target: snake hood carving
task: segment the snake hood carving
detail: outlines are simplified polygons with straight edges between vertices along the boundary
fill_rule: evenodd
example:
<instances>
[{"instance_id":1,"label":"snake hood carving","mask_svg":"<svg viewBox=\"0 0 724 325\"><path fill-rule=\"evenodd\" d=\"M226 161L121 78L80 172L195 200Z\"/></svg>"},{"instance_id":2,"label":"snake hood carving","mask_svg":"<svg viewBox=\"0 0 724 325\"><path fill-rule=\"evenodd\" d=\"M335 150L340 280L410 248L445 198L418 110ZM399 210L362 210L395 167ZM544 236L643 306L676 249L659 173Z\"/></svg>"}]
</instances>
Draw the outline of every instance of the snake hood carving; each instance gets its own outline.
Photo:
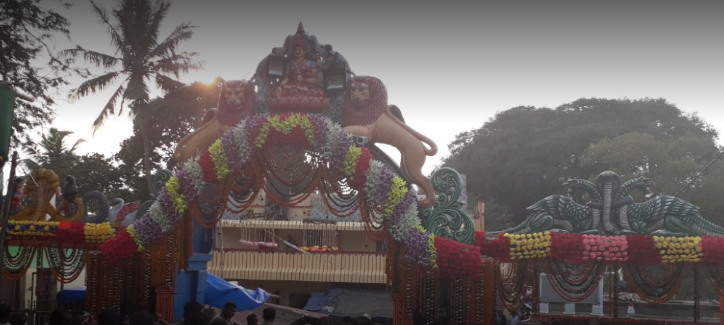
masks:
<instances>
[{"instance_id":1,"label":"snake hood carving","mask_svg":"<svg viewBox=\"0 0 724 325\"><path fill-rule=\"evenodd\" d=\"M705 235L716 236L724 236L724 229L706 220L698 214L699 208L679 198L668 196L659 196L642 203L634 203L630 193L638 189L646 192L655 185L651 180L641 177L622 183L620 178L615 172L607 171L597 176L596 184L580 179L570 180L563 184L572 189L585 190L592 200L585 205L579 204L569 197L560 195L549 196L528 208L532 213L524 222L517 226L503 231L509 233L524 233L546 231L557 231L574 233L621 234L653 234L665 236Z\"/></svg>"},{"instance_id":2,"label":"snake hood carving","mask_svg":"<svg viewBox=\"0 0 724 325\"><path fill-rule=\"evenodd\" d=\"M16 211L11 211L10 220L45 221L46 215L50 215L52 221L80 221L94 223L100 223L108 220L110 208L110 204L106 196L98 191L94 191L83 194L81 198L77 198L77 189L74 184L75 178L69 177L66 180L72 179L72 183L68 182L66 188L71 187L63 193L60 205L56 207L51 204L54 195L58 194L60 190L58 176L52 171L44 169L40 169L33 172L25 190L31 204L23 206L18 206ZM88 214L87 208L91 201L95 201L98 211L96 214ZM68 201L69 197L73 201Z\"/></svg>"}]
</instances>

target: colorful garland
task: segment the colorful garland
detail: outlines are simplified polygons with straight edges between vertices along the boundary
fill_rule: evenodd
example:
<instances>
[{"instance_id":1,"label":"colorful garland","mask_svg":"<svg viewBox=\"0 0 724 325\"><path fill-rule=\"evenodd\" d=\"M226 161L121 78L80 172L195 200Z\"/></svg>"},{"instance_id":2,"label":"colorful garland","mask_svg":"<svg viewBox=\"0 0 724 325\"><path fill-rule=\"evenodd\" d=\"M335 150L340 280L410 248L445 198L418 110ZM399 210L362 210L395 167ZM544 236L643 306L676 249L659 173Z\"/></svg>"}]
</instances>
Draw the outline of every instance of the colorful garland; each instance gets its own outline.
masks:
<instances>
[{"instance_id":1,"label":"colorful garland","mask_svg":"<svg viewBox=\"0 0 724 325\"><path fill-rule=\"evenodd\" d=\"M9 220L8 235L16 239L28 239L41 237L48 238L52 238L57 242L74 244L89 243L103 243L115 236L115 232L109 222L97 224L96 223L74 222L26 221L21 221Z\"/></svg>"},{"instance_id":2,"label":"colorful garland","mask_svg":"<svg viewBox=\"0 0 724 325\"><path fill-rule=\"evenodd\" d=\"M347 177L352 188L364 192L369 200L376 202L383 207L382 215L388 224L393 239L406 243L405 256L416 264L436 268L437 251L436 238L420 226L415 193L409 193L405 182L380 162L372 160L372 154L365 148L356 147L351 135L338 124L326 117L315 114L290 114L276 115L260 114L241 122L238 126L228 131L198 158L188 161L169 181L147 213L114 238L100 247L110 262L117 262L150 245L175 228L189 208L188 204L201 192L205 183L223 180L234 168L240 168L248 162L256 151L275 145L294 145L317 151L329 164L330 168L342 171ZM479 272L473 272L472 268L480 269L481 261L477 257L467 262L469 270L465 273L479 276ZM457 252L465 252L466 257L479 248L461 244Z\"/></svg>"}]
</instances>

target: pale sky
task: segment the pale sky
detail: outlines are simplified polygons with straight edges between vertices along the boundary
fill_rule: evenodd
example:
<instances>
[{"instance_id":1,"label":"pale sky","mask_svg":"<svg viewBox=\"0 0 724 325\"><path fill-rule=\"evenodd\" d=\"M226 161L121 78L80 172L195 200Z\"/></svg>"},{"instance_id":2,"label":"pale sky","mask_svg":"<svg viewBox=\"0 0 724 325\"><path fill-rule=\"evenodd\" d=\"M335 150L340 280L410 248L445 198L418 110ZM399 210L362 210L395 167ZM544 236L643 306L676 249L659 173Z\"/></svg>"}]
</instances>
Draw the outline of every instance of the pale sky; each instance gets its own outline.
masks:
<instances>
[{"instance_id":1,"label":"pale sky","mask_svg":"<svg viewBox=\"0 0 724 325\"><path fill-rule=\"evenodd\" d=\"M206 69L184 75L180 80L186 83L197 81L211 82L217 75L227 80L251 78L258 63L275 47L282 46L285 36L295 33L299 22L323 44L329 44L346 57L355 74L379 77L388 88L389 102L400 107L408 124L435 141L440 149L437 155L428 159L423 171L428 174L448 152L446 147L458 133L479 127L497 112L521 105L552 108L585 97L616 98L664 98L686 112L695 112L721 132L724 128L722 96L724 15L724 1L670 2L659 1L539 2L436 1L405 4L369 1L364 2L183 0L173 2L160 34L164 39L177 24L190 21L198 27L192 40L182 44L181 50L198 52ZM131 135L132 125L126 116L111 118L94 137L90 126L116 86L72 104L60 100L52 127L75 132L71 140L81 137L87 140L80 148L79 153L99 152L108 156L118 151L120 142ZM88 1L70 0L75 6L69 10L58 10L70 20L72 41L57 40L57 51L78 44L88 49L113 54L105 27L98 23ZM116 1L98 0L99 4L110 10ZM392 158L400 158L395 150L387 148ZM73 79L73 85L79 84L82 79ZM62 89L63 99L68 89Z\"/></svg>"}]
</instances>

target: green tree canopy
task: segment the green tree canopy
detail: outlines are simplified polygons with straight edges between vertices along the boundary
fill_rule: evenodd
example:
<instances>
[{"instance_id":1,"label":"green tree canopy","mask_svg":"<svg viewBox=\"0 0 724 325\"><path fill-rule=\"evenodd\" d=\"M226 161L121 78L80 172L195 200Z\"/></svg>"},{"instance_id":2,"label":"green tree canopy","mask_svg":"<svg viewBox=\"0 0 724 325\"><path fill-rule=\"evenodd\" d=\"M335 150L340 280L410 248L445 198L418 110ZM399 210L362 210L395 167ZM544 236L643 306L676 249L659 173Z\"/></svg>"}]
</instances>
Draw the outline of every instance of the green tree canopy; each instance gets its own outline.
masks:
<instances>
[{"instance_id":1,"label":"green tree canopy","mask_svg":"<svg viewBox=\"0 0 724 325\"><path fill-rule=\"evenodd\" d=\"M14 143L18 144L23 139L28 139L31 131L35 130L53 120L53 106L55 101L52 95L54 90L60 86L68 84L66 80L72 70L67 67L69 60L61 61L54 56L51 50L53 38L58 34L70 38L69 28L70 23L67 19L58 13L40 6L40 0L2 0L0 4L0 80L6 83L16 90L30 95L38 99L32 103L21 100L16 100L16 107L13 124L14 136ZM48 60L47 67L37 64L41 58ZM60 1L66 8L71 6Z\"/></svg>"},{"instance_id":2,"label":"green tree canopy","mask_svg":"<svg viewBox=\"0 0 724 325\"><path fill-rule=\"evenodd\" d=\"M155 98L149 103L148 138L151 149L151 158L152 168L156 170L175 167L166 165L180 140L202 124L206 111L217 106L222 79L218 78L211 84L197 82L167 94L161 98ZM140 167L144 157L142 128L134 122L134 134L121 142L121 148L114 158L119 164L120 169L124 171L127 186L133 189L139 195L138 199L146 199L149 193L145 185L144 170Z\"/></svg>"},{"instance_id":3,"label":"green tree canopy","mask_svg":"<svg viewBox=\"0 0 724 325\"><path fill-rule=\"evenodd\" d=\"M480 128L459 134L449 146L451 154L444 159L443 166L451 167L468 176L468 192L488 198L492 197L500 204L509 208L517 224L528 216L527 207L549 195L565 193L560 180L568 178L591 178L606 170L612 170L626 177L634 175L633 171L642 168L652 168L647 159L662 161L670 157L684 156L696 149L691 159L669 164L665 172L657 165L653 167L663 177L655 179L665 183L664 178L677 182L683 181L677 175L665 175L678 167L683 178L694 171L716 152L714 144L718 132L695 115L687 115L664 99L618 100L589 98L577 100L554 109L520 106L498 113ZM602 140L624 136L617 145ZM633 153L645 148L648 156L638 156ZM662 149L665 153L657 153L655 149ZM592 144L600 144L589 149Z\"/></svg>"},{"instance_id":4,"label":"green tree canopy","mask_svg":"<svg viewBox=\"0 0 724 325\"><path fill-rule=\"evenodd\" d=\"M76 176L76 185L81 193L99 191L111 198L119 197L124 198L128 197L131 193L124 185L124 176L121 170L115 167L111 158L107 158L100 154L96 153L80 156L75 152L84 139L79 139L71 146L67 145L66 140L73 132L59 130L55 128L51 128L48 133L42 135L42 140L36 144L31 142L24 142L23 147L29 158L24 160L25 165L32 171L41 168L52 170L61 180L68 175Z\"/></svg>"}]
</instances>

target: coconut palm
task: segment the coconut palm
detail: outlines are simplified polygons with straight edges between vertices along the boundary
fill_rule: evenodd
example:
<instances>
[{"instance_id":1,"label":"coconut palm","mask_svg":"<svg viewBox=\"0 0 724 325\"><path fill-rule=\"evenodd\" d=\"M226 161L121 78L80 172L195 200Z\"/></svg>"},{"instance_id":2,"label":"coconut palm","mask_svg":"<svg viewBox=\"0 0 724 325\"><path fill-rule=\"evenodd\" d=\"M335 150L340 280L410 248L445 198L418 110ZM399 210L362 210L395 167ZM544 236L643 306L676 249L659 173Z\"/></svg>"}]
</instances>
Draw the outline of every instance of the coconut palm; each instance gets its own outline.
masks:
<instances>
[{"instance_id":1,"label":"coconut palm","mask_svg":"<svg viewBox=\"0 0 724 325\"><path fill-rule=\"evenodd\" d=\"M32 170L43 168L50 169L61 173L70 171L73 166L77 163L79 158L75 152L78 148L86 140L82 139L78 139L72 146L68 147L65 142L66 138L74 132L70 131L61 131L55 128L51 128L47 134L43 134L40 142L36 144L28 140L21 143L22 147L28 158L23 160L26 166Z\"/></svg>"},{"instance_id":2,"label":"coconut palm","mask_svg":"<svg viewBox=\"0 0 724 325\"><path fill-rule=\"evenodd\" d=\"M197 53L177 52L179 43L191 38L195 27L189 23L178 25L172 33L163 41L158 41L160 25L170 8L170 3L165 0L120 0L117 7L109 14L105 9L98 6L91 0L93 10L98 16L101 23L107 27L111 40L111 44L116 50L115 57L79 47L62 51L60 55L73 58L81 54L85 61L104 69L104 73L84 82L70 92L68 98L72 102L110 86L119 79L123 80L93 123L94 133L102 127L104 122L109 115L114 114L118 105L118 115L122 114L124 103L128 102L129 114L140 127L144 141L144 165L149 188L152 189L151 146L148 136L147 112L149 108L149 90L148 83L155 82L156 86L166 93L185 85L178 81L179 74L202 68L201 63L195 60Z\"/></svg>"}]
</instances>

